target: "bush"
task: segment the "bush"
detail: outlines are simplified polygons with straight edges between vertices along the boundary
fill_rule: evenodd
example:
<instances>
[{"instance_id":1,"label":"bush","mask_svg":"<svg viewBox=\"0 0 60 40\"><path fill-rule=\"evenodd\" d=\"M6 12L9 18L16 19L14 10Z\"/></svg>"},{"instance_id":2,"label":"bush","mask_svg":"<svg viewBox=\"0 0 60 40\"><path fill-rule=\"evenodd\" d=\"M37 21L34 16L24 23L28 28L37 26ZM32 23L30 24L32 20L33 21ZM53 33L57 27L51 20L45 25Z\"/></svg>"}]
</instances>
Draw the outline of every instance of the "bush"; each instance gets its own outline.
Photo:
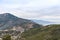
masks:
<instances>
[{"instance_id":1,"label":"bush","mask_svg":"<svg viewBox=\"0 0 60 40\"><path fill-rule=\"evenodd\" d=\"M11 36L9 35L4 35L2 38L2 40L11 40Z\"/></svg>"}]
</instances>

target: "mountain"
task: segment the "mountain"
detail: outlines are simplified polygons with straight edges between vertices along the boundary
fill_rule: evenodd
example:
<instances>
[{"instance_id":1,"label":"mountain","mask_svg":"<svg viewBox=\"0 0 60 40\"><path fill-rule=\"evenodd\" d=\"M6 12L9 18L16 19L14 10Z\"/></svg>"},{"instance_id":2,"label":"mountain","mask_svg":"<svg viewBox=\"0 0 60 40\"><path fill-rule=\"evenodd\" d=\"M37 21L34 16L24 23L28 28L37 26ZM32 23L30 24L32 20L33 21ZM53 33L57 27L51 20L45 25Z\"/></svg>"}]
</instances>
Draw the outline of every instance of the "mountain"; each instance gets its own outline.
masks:
<instances>
[{"instance_id":1,"label":"mountain","mask_svg":"<svg viewBox=\"0 0 60 40\"><path fill-rule=\"evenodd\" d=\"M42 20L31 20L39 24L48 25L48 24L52 24L53 22L46 21Z\"/></svg>"},{"instance_id":2,"label":"mountain","mask_svg":"<svg viewBox=\"0 0 60 40\"><path fill-rule=\"evenodd\" d=\"M24 40L60 40L60 24L51 24L53 25L48 25L44 27L40 28L37 28L31 29L22 33L21 36L21 38L19 39Z\"/></svg>"},{"instance_id":3,"label":"mountain","mask_svg":"<svg viewBox=\"0 0 60 40\"><path fill-rule=\"evenodd\" d=\"M21 18L19 18L9 13L3 13L5 14L0 14L0 30L15 30L20 31L27 30L31 28L41 27L40 26L40 25L30 20L25 19Z\"/></svg>"}]
</instances>

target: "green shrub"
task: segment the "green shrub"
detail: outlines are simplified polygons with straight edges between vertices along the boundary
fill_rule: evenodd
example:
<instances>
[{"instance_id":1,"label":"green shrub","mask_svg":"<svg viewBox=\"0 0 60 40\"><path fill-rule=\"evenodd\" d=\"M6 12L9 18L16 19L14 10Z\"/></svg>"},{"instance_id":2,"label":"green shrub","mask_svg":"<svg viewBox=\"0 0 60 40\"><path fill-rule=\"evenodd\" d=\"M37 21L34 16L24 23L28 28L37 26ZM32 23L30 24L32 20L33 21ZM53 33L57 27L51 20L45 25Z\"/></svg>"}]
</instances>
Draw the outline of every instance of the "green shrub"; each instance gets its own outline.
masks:
<instances>
[{"instance_id":1,"label":"green shrub","mask_svg":"<svg viewBox=\"0 0 60 40\"><path fill-rule=\"evenodd\" d=\"M11 40L11 36L9 35L4 35L2 38L2 40Z\"/></svg>"}]
</instances>

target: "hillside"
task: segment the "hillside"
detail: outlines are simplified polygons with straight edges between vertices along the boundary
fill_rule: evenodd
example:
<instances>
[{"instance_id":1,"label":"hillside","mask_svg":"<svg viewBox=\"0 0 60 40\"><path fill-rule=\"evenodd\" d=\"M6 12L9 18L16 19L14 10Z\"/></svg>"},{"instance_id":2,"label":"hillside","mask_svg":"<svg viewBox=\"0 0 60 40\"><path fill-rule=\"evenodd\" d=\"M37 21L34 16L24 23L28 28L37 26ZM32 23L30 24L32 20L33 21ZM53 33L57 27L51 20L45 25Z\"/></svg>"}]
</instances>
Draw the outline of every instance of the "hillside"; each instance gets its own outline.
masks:
<instances>
[{"instance_id":1,"label":"hillside","mask_svg":"<svg viewBox=\"0 0 60 40\"><path fill-rule=\"evenodd\" d=\"M27 30L31 28L34 28L38 27L42 26L38 24L32 21L27 19L19 18L9 13L3 13L5 14L0 14L0 30L13 30L22 31ZM35 25L37 24L37 26ZM38 26L38 25L39 25L40 26Z\"/></svg>"},{"instance_id":2,"label":"hillside","mask_svg":"<svg viewBox=\"0 0 60 40\"><path fill-rule=\"evenodd\" d=\"M48 25L44 27L40 28L35 28L27 31L23 33L22 34L20 39L23 40L60 40L60 24L57 24L53 25Z\"/></svg>"}]
</instances>

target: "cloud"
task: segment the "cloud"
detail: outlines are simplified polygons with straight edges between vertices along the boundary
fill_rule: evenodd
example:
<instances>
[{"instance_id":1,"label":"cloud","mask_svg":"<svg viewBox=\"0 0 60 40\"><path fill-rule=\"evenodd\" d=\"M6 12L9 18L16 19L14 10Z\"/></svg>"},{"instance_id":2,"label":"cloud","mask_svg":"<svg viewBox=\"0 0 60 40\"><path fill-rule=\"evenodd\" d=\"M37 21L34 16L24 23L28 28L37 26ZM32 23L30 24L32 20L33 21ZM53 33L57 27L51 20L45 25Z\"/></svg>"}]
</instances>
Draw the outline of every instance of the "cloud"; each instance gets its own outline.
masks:
<instances>
[{"instance_id":1,"label":"cloud","mask_svg":"<svg viewBox=\"0 0 60 40\"><path fill-rule=\"evenodd\" d=\"M14 5L18 6L18 5L24 8L31 8L29 7L36 8L42 8L52 6L57 5L59 2L59 0L2 0L0 4L1 6L3 3L4 6L7 5L6 8L8 6L9 8L9 4L11 8L11 6L16 7Z\"/></svg>"},{"instance_id":2,"label":"cloud","mask_svg":"<svg viewBox=\"0 0 60 40\"><path fill-rule=\"evenodd\" d=\"M0 13L4 13L9 12L12 14L22 18L31 19L45 20L55 22L60 22L59 19L60 21L60 0L0 0Z\"/></svg>"}]
</instances>

